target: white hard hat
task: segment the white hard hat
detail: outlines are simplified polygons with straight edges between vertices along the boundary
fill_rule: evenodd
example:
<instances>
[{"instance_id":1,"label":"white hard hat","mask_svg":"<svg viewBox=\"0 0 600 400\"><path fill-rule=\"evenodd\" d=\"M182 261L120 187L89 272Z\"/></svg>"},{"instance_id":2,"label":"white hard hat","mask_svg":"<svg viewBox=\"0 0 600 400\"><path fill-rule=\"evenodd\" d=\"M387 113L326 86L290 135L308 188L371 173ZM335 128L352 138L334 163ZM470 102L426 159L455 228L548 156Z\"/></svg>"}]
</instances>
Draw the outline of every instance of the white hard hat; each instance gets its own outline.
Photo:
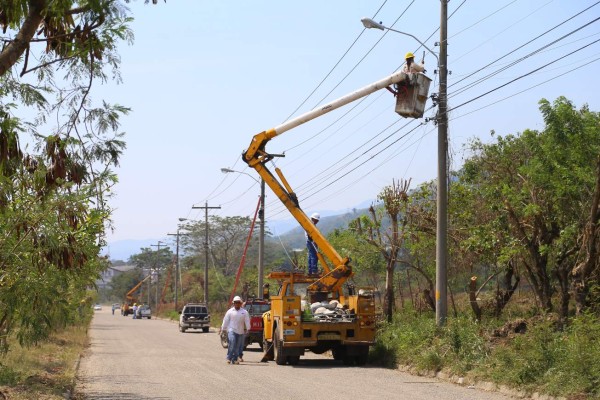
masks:
<instances>
[{"instance_id":1,"label":"white hard hat","mask_svg":"<svg viewBox=\"0 0 600 400\"><path fill-rule=\"evenodd\" d=\"M320 220L320 214L318 213L314 213L309 217L312 219L314 219L318 221Z\"/></svg>"},{"instance_id":2,"label":"white hard hat","mask_svg":"<svg viewBox=\"0 0 600 400\"><path fill-rule=\"evenodd\" d=\"M233 298L233 302L242 302L242 300L240 296L236 296Z\"/></svg>"}]
</instances>

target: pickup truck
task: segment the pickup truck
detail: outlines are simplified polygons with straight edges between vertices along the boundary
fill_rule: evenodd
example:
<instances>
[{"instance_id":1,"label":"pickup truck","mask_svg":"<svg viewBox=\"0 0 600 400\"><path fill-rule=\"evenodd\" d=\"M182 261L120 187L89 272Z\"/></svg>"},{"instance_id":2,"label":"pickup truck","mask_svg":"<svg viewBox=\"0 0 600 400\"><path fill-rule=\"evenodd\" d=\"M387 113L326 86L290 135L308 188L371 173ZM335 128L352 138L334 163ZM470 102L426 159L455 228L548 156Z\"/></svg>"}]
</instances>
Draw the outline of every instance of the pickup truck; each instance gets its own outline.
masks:
<instances>
[{"instance_id":1,"label":"pickup truck","mask_svg":"<svg viewBox=\"0 0 600 400\"><path fill-rule=\"evenodd\" d=\"M137 318L139 319L148 318L146 319L151 319L151 308L147 305L142 305L138 307L137 312Z\"/></svg>"},{"instance_id":2,"label":"pickup truck","mask_svg":"<svg viewBox=\"0 0 600 400\"><path fill-rule=\"evenodd\" d=\"M202 303L189 303L185 305L180 313L179 326L179 332L185 333L187 329L202 329L203 332L208 332L210 327L210 315L206 304Z\"/></svg>"}]
</instances>

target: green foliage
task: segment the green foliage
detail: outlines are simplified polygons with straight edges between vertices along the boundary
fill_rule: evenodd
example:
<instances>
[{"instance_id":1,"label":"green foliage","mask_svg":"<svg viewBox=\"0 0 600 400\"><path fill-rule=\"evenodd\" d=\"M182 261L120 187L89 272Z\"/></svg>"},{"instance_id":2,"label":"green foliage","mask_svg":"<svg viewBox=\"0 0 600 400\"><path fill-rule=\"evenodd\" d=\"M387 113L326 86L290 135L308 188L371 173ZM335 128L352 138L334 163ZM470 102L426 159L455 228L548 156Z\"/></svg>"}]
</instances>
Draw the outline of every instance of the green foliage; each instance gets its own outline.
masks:
<instances>
[{"instance_id":1,"label":"green foliage","mask_svg":"<svg viewBox=\"0 0 600 400\"><path fill-rule=\"evenodd\" d=\"M526 130L520 134L496 138L495 142L487 144L475 139L471 145L472 157L468 159L451 188L451 235L457 245L450 250L456 264L477 267L482 264L496 272L502 271L509 263L527 277L544 309L552 310L556 288L562 288L560 293L563 306L560 311L566 318L569 298L568 287L590 287L598 273L599 266L597 261L592 262L586 273L574 273L578 261L586 258L586 249L582 245L589 219L598 171L598 155L600 151L600 114L591 111L585 106L578 110L563 96L552 102L540 100L540 110L544 118L545 126L543 131ZM578 305L578 309L585 308L583 303ZM599 236L595 233L595 243Z\"/></svg>"},{"instance_id":2,"label":"green foliage","mask_svg":"<svg viewBox=\"0 0 600 400\"><path fill-rule=\"evenodd\" d=\"M495 321L483 325L463 316L448 319L448 324L442 328L437 328L432 314L417 314L411 311L396 314L393 323L381 325L376 344L370 354L371 361L393 368L399 365L409 366L421 372L442 370L477 380L486 380L528 391L537 391L557 396L582 395L600 397L600 341L600 319L588 313L574 319L570 325L560 331L555 318L532 318L528 320L526 334L512 334L505 338L495 337L492 333L497 326Z\"/></svg>"},{"instance_id":3,"label":"green foliage","mask_svg":"<svg viewBox=\"0 0 600 400\"><path fill-rule=\"evenodd\" d=\"M13 368L3 365L0 361L0 385L15 385L23 379L23 374Z\"/></svg>"},{"instance_id":4,"label":"green foliage","mask_svg":"<svg viewBox=\"0 0 600 400\"><path fill-rule=\"evenodd\" d=\"M376 345L371 356L385 365L389 366L395 363L413 367L420 371L437 371L445 369L457 374L462 374L479 366L488 356L490 350L481 332L481 326L469 318L463 317L448 320L448 324L442 328L437 328L432 314L419 315L411 311L407 311L395 315L393 323L385 325L378 336Z\"/></svg>"},{"instance_id":5,"label":"green foliage","mask_svg":"<svg viewBox=\"0 0 600 400\"><path fill-rule=\"evenodd\" d=\"M118 299L118 302L122 302L125 297L126 293L134 287L138 283L144 278L140 270L135 270L129 271L119 274L112 279L110 283L110 292L109 296L114 299Z\"/></svg>"},{"instance_id":6,"label":"green foliage","mask_svg":"<svg viewBox=\"0 0 600 400\"><path fill-rule=\"evenodd\" d=\"M385 261L381 253L371 245L362 240L357 236L356 232L351 229L344 230L336 229L327 237L331 245L337 250L339 254L350 257L352 261L352 265L356 275L355 279L368 280L367 276L372 276L381 273L385 270ZM370 220L365 216L363 217Z\"/></svg>"},{"instance_id":7,"label":"green foliage","mask_svg":"<svg viewBox=\"0 0 600 400\"><path fill-rule=\"evenodd\" d=\"M107 202L117 178L111 169L116 166L125 147L119 127L121 117L129 112L128 108L102 101L96 103L91 96L92 82L119 79L117 46L122 41L130 41L132 36L128 26L131 20L121 2L113 0L51 1L31 2L26 0L2 1L0 22L8 38L14 38L20 29L25 44L37 33L36 40L21 48L21 53L12 51L20 47L6 44L0 53L0 255L0 351L7 352L8 337L13 334L23 346L33 345L47 338L52 331L85 318L91 299L85 288L93 286L101 271L108 266L107 261L99 257L99 250L103 247L106 229L110 227L111 210ZM28 24L35 28L28 33L21 29ZM22 150L21 142L27 143L26 152Z\"/></svg>"},{"instance_id":8,"label":"green foliage","mask_svg":"<svg viewBox=\"0 0 600 400\"><path fill-rule=\"evenodd\" d=\"M563 396L577 394L600 396L600 344L597 339L600 332L600 319L591 315L582 315L572 321L572 324L562 331L558 330L552 321L545 321L534 326L524 335L518 336L508 345L496 347L485 369L480 372L482 377L517 387L533 390L540 388L552 395Z\"/></svg>"}]
</instances>

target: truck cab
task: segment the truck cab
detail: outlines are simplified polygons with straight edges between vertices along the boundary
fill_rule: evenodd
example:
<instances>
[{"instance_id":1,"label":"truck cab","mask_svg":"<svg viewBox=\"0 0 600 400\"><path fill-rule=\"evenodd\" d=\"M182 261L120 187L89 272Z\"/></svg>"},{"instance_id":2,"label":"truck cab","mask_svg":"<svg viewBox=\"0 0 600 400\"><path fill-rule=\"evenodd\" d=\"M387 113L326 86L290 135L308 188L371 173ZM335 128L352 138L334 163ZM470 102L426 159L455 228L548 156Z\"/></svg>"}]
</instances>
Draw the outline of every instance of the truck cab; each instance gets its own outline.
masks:
<instances>
[{"instance_id":1,"label":"truck cab","mask_svg":"<svg viewBox=\"0 0 600 400\"><path fill-rule=\"evenodd\" d=\"M263 348L263 321L262 317L264 313L270 310L271 306L269 301L260 299L250 299L245 302L244 307L248 312L250 316L250 329L246 336L245 347L254 343L258 343L261 349Z\"/></svg>"}]
</instances>

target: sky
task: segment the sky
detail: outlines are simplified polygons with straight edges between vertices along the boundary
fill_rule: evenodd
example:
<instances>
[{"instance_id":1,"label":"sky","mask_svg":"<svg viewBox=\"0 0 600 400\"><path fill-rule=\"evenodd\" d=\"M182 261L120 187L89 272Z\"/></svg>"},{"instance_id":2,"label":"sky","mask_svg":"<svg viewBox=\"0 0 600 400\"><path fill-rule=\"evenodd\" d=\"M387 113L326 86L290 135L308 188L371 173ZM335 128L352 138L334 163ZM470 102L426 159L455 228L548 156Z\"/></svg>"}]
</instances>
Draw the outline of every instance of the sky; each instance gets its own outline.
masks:
<instances>
[{"instance_id":1,"label":"sky","mask_svg":"<svg viewBox=\"0 0 600 400\"><path fill-rule=\"evenodd\" d=\"M191 206L221 206L209 213L222 216L253 215L260 190L257 173L240 159L255 134L390 75L402 65L405 52L412 51L420 61L424 49L409 35L364 28L359 19L367 17L416 37L436 53L439 49L440 0L373 0L235 1L173 0L146 5L140 0L128 4L133 17L134 45L121 45L122 84L109 83L96 87L96 97L133 108L121 126L128 146L116 171L119 177L112 201L114 230L108 236L109 243L130 239L160 239L177 230L178 218L204 219L204 211ZM455 0L448 5L448 44L449 168L456 171L469 154L465 146L474 137L490 143L496 135L516 134L526 129L544 129L537 101L565 96L579 108L586 103L593 111L600 111L599 77L600 29L600 7L595 1ZM395 98L385 89L278 136L268 144L267 151L286 155L274 160L298 195L305 212L344 212L369 203L394 179L411 179L411 188L437 177L437 127L428 119L404 119L394 112ZM266 223L288 220L290 216L267 187ZM425 52L425 66L432 81L430 93L438 92L435 56ZM425 117L433 118L436 110L429 99ZM243 173L222 174L221 168L229 168Z\"/></svg>"}]
</instances>

